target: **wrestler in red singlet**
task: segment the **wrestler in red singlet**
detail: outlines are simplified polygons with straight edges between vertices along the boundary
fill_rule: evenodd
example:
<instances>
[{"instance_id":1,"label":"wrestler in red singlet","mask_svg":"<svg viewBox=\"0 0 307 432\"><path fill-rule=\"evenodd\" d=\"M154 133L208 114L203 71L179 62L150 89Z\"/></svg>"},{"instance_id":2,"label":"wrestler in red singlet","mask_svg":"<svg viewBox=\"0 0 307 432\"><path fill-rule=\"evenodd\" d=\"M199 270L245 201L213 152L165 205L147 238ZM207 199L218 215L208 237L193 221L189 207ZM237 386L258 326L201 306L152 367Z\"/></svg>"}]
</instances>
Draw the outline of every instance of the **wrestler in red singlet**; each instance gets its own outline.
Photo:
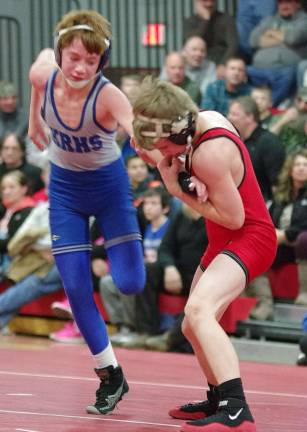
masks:
<instances>
[{"instance_id":1,"label":"wrestler in red singlet","mask_svg":"<svg viewBox=\"0 0 307 432\"><path fill-rule=\"evenodd\" d=\"M214 128L208 130L203 134L199 138L193 145L193 152L201 144L208 140L222 137L226 137L237 145L241 153L244 166L244 176L238 188L245 210L245 219L244 224L239 230L230 230L207 219L206 224L209 241L209 245L204 254L201 261L201 265L206 268L217 254L224 253L232 257L244 270L246 274L248 282L267 270L272 263L276 253L277 244L275 230L261 193L253 168L248 151L238 136L229 130L224 128ZM193 168L191 167L191 172L193 175Z\"/></svg>"}]
</instances>

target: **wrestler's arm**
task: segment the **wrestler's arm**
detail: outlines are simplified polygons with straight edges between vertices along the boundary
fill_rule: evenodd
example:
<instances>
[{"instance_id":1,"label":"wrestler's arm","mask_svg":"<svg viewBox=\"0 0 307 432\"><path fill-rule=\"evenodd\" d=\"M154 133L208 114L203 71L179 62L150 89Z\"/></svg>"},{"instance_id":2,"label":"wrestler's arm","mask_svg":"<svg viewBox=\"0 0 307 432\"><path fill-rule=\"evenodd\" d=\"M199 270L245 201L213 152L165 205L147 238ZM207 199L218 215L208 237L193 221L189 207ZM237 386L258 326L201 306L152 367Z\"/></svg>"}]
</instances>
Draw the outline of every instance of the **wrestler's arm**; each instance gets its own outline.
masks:
<instances>
[{"instance_id":1,"label":"wrestler's arm","mask_svg":"<svg viewBox=\"0 0 307 432\"><path fill-rule=\"evenodd\" d=\"M129 134L131 138L133 134L132 124L133 118L132 108L130 103L125 95L118 88L111 84L105 87L103 94L104 102L108 108L108 109L114 118L125 130ZM159 161L164 158L158 150L149 151L139 148L136 143L134 139L131 139L131 144L139 156L147 163L155 167Z\"/></svg>"},{"instance_id":2,"label":"wrestler's arm","mask_svg":"<svg viewBox=\"0 0 307 432\"><path fill-rule=\"evenodd\" d=\"M40 150L43 150L48 143L48 135L46 127L43 122L40 113L43 95L46 83L51 73L57 65L55 61L54 53L52 49L44 49L38 56L37 58L30 68L29 77L31 85L31 99L30 104L29 125L28 134L30 138Z\"/></svg>"},{"instance_id":3,"label":"wrestler's arm","mask_svg":"<svg viewBox=\"0 0 307 432\"><path fill-rule=\"evenodd\" d=\"M240 228L244 224L245 213L243 203L231 173L231 162L232 158L231 151L221 145L210 145L209 140L205 146L200 146L195 152L193 159L193 169L195 176L207 187L208 199L204 202L200 202L195 195L184 193L177 181L178 172L181 168L176 157L170 161L166 159L159 163L158 167L164 182L170 193L176 196L197 211L204 217L226 228L235 230Z\"/></svg>"}]
</instances>

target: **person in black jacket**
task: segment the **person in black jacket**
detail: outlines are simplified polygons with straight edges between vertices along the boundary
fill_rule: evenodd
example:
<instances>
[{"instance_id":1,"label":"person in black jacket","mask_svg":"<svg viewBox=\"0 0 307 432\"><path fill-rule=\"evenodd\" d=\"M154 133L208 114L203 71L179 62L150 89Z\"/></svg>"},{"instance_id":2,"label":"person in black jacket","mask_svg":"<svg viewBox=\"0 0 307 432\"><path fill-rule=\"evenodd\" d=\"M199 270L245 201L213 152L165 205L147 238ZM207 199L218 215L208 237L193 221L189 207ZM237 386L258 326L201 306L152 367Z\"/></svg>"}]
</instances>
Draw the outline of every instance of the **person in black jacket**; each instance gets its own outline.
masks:
<instances>
[{"instance_id":1,"label":"person in black jacket","mask_svg":"<svg viewBox=\"0 0 307 432\"><path fill-rule=\"evenodd\" d=\"M189 345L182 334L180 326L180 317L160 316L159 305L159 294L164 293L175 295L181 295L185 297L188 295L195 271L206 247L208 242L204 221L200 214L183 203L181 209L171 219L168 227L164 235L158 250L158 259L156 263L146 263L147 279L143 293L136 295L136 308L137 330L141 337L127 342L121 346L130 347L138 347L147 345L147 338L142 337L144 334L151 337L172 328L178 336L178 341L176 350L180 350L180 346L185 345Z\"/></svg>"},{"instance_id":2,"label":"person in black jacket","mask_svg":"<svg viewBox=\"0 0 307 432\"><path fill-rule=\"evenodd\" d=\"M0 142L0 156L1 160L0 167L0 179L7 173L14 170L18 170L23 172L27 178L28 188L28 194L31 195L36 192L45 187L42 178L42 170L38 167L27 162L26 157L26 145L24 139L13 133L7 133Z\"/></svg>"},{"instance_id":3,"label":"person in black jacket","mask_svg":"<svg viewBox=\"0 0 307 432\"><path fill-rule=\"evenodd\" d=\"M307 149L300 149L295 152L287 156L279 177L274 196L274 198L269 210L276 229L276 233L278 242L278 247L276 257L271 268L277 268L286 263L298 263L299 274L300 292L295 302L298 304L307 304ZM267 276L266 274L255 279L252 284L248 287L247 292L249 295L254 294L258 299L258 303L252 311L250 317L256 319L266 319L270 317L272 313L273 301Z\"/></svg>"},{"instance_id":4,"label":"person in black jacket","mask_svg":"<svg viewBox=\"0 0 307 432\"><path fill-rule=\"evenodd\" d=\"M208 58L217 64L217 78L220 79L224 77L225 61L239 52L239 44L236 26L235 19L227 13L218 11L216 5L216 0L194 0L195 14L190 17L184 19L183 24L184 43L190 36L200 36L205 40L208 50Z\"/></svg>"},{"instance_id":5,"label":"person in black jacket","mask_svg":"<svg viewBox=\"0 0 307 432\"><path fill-rule=\"evenodd\" d=\"M273 187L276 182L285 158L285 151L280 140L277 136L261 127L259 111L256 102L249 96L242 96L231 102L229 107L228 118L238 130L249 152L255 173L263 196L266 202L272 199Z\"/></svg>"}]
</instances>

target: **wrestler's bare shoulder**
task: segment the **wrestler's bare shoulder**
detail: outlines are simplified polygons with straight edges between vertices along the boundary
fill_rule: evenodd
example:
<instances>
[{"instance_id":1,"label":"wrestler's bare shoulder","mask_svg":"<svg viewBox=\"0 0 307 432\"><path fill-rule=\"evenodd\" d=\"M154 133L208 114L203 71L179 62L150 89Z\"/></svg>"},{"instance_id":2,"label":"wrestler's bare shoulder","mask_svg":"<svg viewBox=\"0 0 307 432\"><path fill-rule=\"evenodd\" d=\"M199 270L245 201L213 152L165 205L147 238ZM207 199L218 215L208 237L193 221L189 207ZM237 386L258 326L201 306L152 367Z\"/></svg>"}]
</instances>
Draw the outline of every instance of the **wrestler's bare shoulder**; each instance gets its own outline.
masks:
<instances>
[{"instance_id":1,"label":"wrestler's bare shoulder","mask_svg":"<svg viewBox=\"0 0 307 432\"><path fill-rule=\"evenodd\" d=\"M203 123L205 127L205 131L206 130L219 127L225 128L238 135L238 133L234 127L227 118L218 112L216 111L201 111L199 114L200 119Z\"/></svg>"}]
</instances>

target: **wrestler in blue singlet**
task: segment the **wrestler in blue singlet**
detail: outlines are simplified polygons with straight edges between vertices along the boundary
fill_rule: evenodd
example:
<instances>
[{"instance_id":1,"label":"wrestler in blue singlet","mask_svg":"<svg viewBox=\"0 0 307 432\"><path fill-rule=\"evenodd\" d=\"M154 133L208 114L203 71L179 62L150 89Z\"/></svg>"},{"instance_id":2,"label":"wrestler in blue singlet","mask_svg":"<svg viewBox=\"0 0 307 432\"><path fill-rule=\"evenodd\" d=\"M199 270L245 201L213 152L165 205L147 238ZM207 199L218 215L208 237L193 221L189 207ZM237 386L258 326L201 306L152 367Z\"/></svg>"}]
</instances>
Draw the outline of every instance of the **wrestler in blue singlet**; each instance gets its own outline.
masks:
<instances>
[{"instance_id":1,"label":"wrestler in blue singlet","mask_svg":"<svg viewBox=\"0 0 307 432\"><path fill-rule=\"evenodd\" d=\"M99 73L85 101L78 126L74 128L67 126L62 120L57 109L54 96L54 84L56 76L59 72L55 70L48 80L41 115L51 130L50 154L51 172L49 189L50 207L50 219L52 239L52 248L74 316L75 320L93 355L103 351L109 343L105 324L94 302L91 269L91 245L89 231L89 217L94 216L97 220L104 238L110 264L113 279L117 287L125 294L132 294L142 291L145 281L145 275L141 239L135 210L132 203L129 180L115 138L115 131L108 130L98 123L95 112L97 96L109 82L103 75Z\"/></svg>"}]
</instances>

